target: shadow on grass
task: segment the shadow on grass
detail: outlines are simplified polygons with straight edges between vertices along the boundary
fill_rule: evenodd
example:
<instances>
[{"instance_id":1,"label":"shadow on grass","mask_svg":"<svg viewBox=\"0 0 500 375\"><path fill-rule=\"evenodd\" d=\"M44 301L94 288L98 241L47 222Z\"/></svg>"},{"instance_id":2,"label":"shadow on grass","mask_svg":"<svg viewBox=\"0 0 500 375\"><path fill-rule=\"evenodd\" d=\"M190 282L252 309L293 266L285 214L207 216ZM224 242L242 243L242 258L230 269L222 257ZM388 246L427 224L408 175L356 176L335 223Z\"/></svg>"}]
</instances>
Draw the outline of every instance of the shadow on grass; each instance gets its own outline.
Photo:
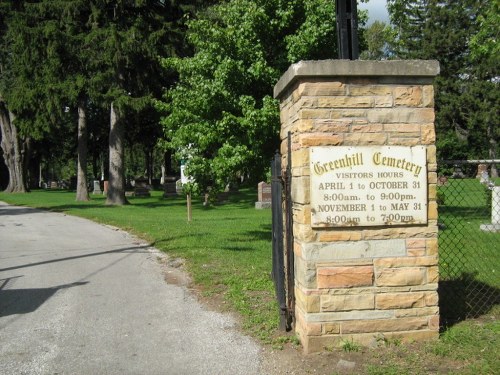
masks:
<instances>
[{"instance_id":1,"label":"shadow on grass","mask_svg":"<svg viewBox=\"0 0 500 375\"><path fill-rule=\"evenodd\" d=\"M487 313L496 305L500 304L500 289L480 281L476 279L476 273L464 273L458 277L448 280L440 280L438 289L440 314L442 330L445 330L465 319L472 318L476 318Z\"/></svg>"}]
</instances>

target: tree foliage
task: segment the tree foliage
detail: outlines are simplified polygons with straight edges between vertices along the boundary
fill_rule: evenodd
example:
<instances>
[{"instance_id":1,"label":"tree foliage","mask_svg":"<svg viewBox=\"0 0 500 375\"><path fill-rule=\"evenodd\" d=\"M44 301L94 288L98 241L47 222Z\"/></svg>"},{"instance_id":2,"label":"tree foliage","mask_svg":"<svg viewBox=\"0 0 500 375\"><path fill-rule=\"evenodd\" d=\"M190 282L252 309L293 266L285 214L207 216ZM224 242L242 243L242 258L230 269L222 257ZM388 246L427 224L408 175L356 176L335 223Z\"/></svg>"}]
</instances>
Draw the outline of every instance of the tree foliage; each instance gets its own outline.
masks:
<instances>
[{"instance_id":1,"label":"tree foliage","mask_svg":"<svg viewBox=\"0 0 500 375\"><path fill-rule=\"evenodd\" d=\"M498 83L498 47L494 41L498 31L498 24L493 24L498 16L498 0L492 2L484 0L421 0L417 1L401 0L388 0L388 8L397 36L396 55L401 58L437 59L440 63L441 71L435 82L436 124L438 157L442 159L487 158L498 158L498 143L500 135L498 124L499 98Z\"/></svg>"},{"instance_id":2,"label":"tree foliage","mask_svg":"<svg viewBox=\"0 0 500 375\"><path fill-rule=\"evenodd\" d=\"M162 122L167 140L167 147L175 151L178 158L186 161L188 174L193 177L203 191L210 185L214 191L220 190L238 177L249 176L255 179L263 177L272 155L279 147L279 119L278 104L272 97L273 86L290 64L302 59L321 59L336 56L334 16L334 2L329 0L233 0L210 7L188 23L187 37L194 51L193 57L168 59L164 61L165 67L179 73L179 83L167 91L163 102L158 105L166 114Z\"/></svg>"}]
</instances>

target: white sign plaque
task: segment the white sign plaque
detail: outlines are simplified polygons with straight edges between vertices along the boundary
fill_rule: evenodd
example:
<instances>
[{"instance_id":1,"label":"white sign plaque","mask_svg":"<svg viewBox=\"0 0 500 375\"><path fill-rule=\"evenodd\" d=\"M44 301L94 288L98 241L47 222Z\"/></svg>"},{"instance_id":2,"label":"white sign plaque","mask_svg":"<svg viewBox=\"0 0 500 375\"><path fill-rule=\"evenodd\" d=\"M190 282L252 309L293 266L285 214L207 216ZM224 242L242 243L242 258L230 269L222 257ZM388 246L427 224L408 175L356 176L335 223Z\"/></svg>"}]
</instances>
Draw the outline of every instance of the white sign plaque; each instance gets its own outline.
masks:
<instances>
[{"instance_id":1,"label":"white sign plaque","mask_svg":"<svg viewBox=\"0 0 500 375\"><path fill-rule=\"evenodd\" d=\"M406 147L402 146L329 146L327 147L310 147L310 163L311 223L312 227L384 226L427 224L427 170L425 146Z\"/></svg>"}]
</instances>

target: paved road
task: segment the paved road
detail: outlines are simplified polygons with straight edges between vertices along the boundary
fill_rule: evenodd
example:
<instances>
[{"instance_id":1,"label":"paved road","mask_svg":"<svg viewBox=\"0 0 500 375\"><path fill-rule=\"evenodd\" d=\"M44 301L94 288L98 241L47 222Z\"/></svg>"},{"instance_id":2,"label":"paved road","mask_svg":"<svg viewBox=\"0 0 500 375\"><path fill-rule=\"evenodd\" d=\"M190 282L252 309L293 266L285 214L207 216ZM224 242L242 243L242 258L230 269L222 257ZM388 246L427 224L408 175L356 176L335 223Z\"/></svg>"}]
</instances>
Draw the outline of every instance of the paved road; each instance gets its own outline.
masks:
<instances>
[{"instance_id":1,"label":"paved road","mask_svg":"<svg viewBox=\"0 0 500 375\"><path fill-rule=\"evenodd\" d=\"M206 310L195 300L186 288L165 282L165 268L158 261L158 252L123 232L79 218L27 208L9 206L0 202L0 374L169 374L176 375L207 374L250 375L259 373L261 351L257 344L237 331L233 320L228 316Z\"/></svg>"}]
</instances>

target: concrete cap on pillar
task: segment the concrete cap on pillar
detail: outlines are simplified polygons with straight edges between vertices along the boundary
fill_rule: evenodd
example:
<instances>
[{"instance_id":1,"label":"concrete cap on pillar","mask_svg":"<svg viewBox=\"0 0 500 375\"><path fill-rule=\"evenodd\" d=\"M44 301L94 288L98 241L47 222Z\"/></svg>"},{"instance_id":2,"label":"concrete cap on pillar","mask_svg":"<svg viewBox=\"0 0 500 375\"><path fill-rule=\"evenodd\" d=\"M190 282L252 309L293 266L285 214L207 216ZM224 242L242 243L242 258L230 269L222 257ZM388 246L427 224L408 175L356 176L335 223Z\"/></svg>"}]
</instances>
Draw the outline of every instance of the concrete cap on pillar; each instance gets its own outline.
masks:
<instances>
[{"instance_id":1,"label":"concrete cap on pillar","mask_svg":"<svg viewBox=\"0 0 500 375\"><path fill-rule=\"evenodd\" d=\"M320 60L318 61L301 61L290 66L288 70L284 73L274 88L274 97L279 98L285 90L291 86L298 79L307 77L314 78L342 76L347 77L375 77L379 76L396 77L425 77L432 78L439 74L440 70L438 61L434 60L389 60L383 61L341 60Z\"/></svg>"}]
</instances>

